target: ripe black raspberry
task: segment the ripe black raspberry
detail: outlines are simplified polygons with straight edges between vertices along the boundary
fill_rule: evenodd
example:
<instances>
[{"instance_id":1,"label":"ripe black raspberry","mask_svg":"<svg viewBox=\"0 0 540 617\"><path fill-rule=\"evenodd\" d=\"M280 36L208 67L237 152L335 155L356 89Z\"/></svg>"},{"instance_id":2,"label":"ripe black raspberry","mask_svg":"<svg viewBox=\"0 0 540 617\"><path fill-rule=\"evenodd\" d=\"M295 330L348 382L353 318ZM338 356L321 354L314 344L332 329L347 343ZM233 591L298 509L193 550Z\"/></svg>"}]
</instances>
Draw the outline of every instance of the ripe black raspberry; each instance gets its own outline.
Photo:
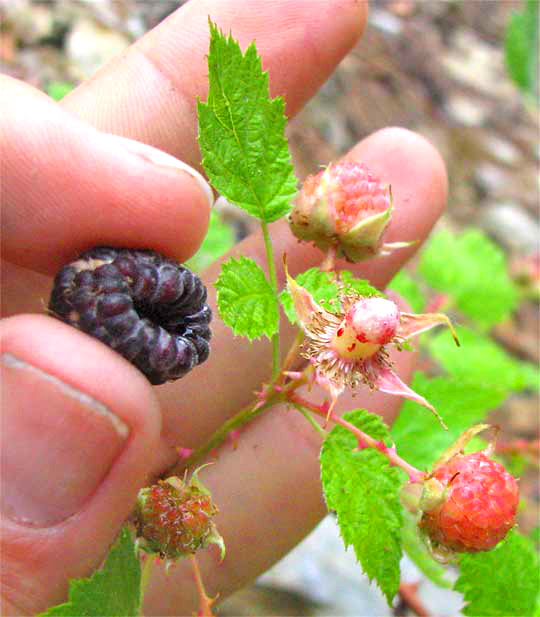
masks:
<instances>
[{"instance_id":1,"label":"ripe black raspberry","mask_svg":"<svg viewBox=\"0 0 540 617\"><path fill-rule=\"evenodd\" d=\"M48 309L60 319L97 338L118 352L145 374L151 383L155 385L182 377L194 367L207 359L209 352L211 309L206 303L207 291L200 279L185 267L152 251L98 247L84 253L75 261L65 266L56 277Z\"/></svg>"}]
</instances>

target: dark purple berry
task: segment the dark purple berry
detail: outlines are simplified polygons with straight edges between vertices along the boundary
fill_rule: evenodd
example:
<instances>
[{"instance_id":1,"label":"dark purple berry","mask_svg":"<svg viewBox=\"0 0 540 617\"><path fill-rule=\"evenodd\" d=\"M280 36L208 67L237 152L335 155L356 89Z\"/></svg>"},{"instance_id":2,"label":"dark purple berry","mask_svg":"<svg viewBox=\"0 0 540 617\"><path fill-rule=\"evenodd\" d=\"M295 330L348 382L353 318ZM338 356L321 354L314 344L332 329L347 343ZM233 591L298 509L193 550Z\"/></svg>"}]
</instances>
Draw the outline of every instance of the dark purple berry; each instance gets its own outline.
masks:
<instances>
[{"instance_id":1,"label":"dark purple berry","mask_svg":"<svg viewBox=\"0 0 540 617\"><path fill-rule=\"evenodd\" d=\"M143 372L152 384L159 384L182 377L207 359L209 352L211 309L206 303L207 291L201 280L185 267L152 251L97 247L81 255L78 259L64 267L56 277L49 305L52 314L79 329L97 338L118 352Z\"/></svg>"}]
</instances>

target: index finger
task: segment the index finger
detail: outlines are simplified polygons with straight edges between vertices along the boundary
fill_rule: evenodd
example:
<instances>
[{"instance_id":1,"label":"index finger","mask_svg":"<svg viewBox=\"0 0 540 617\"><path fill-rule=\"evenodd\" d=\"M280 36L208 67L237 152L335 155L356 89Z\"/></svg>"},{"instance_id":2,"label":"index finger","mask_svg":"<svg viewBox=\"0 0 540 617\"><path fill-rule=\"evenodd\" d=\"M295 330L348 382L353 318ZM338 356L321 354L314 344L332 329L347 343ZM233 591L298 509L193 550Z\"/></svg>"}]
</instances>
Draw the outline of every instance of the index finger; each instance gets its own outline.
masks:
<instances>
[{"instance_id":1,"label":"index finger","mask_svg":"<svg viewBox=\"0 0 540 617\"><path fill-rule=\"evenodd\" d=\"M194 167L200 164L196 138L196 97L206 98L207 84L208 20L209 16L226 34L230 31L243 47L255 40L265 70L269 71L271 96L282 95L286 98L288 116L294 115L324 82L362 33L367 18L367 2L352 0L275 0L271 2L262 0L191 0L128 49L126 53L104 67L89 81L79 87L63 100L64 106L102 130L130 137L152 145L173 154Z\"/></svg>"}]
</instances>

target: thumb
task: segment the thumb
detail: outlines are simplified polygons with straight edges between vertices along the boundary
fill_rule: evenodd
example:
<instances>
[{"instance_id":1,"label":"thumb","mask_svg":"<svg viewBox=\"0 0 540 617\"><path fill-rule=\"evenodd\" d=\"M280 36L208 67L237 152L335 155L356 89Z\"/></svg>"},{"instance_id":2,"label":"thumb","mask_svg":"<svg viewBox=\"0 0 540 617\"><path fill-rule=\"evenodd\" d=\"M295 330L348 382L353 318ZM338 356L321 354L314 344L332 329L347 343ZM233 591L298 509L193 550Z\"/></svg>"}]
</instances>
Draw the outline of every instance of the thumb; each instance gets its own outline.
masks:
<instances>
[{"instance_id":1,"label":"thumb","mask_svg":"<svg viewBox=\"0 0 540 617\"><path fill-rule=\"evenodd\" d=\"M159 440L161 419L157 401L148 383L137 370L99 342L49 317L23 315L3 320L0 326L2 389L2 445L1 530L3 614L34 614L66 599L69 579L87 576L100 564L133 506L137 494L151 468Z\"/></svg>"}]
</instances>

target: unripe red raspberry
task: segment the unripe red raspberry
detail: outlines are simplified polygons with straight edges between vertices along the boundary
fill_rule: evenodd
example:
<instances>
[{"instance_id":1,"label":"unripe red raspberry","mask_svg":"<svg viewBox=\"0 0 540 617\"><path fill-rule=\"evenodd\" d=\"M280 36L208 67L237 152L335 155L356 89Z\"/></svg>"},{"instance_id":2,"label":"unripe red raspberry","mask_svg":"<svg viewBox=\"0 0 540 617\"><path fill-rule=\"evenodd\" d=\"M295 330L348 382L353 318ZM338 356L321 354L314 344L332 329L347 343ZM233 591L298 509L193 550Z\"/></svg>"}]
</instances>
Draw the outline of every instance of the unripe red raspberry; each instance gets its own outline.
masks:
<instances>
[{"instance_id":1,"label":"unripe red raspberry","mask_svg":"<svg viewBox=\"0 0 540 617\"><path fill-rule=\"evenodd\" d=\"M159 554L163 559L173 560L194 553L214 542L220 546L223 554L224 550L223 540L217 531L212 519L218 511L212 501L211 494L200 484L195 475L189 484L174 476L139 491L135 513L135 521L137 528L137 535L141 542L141 546L145 551Z\"/></svg>"},{"instance_id":2,"label":"unripe red raspberry","mask_svg":"<svg viewBox=\"0 0 540 617\"><path fill-rule=\"evenodd\" d=\"M330 165L316 175L307 177L297 198L289 219L291 229L297 238L312 242L324 252L334 247L338 255L343 256L352 263L377 254L382 247L382 235L391 218L392 206L389 187L381 183L364 165L350 161Z\"/></svg>"},{"instance_id":3,"label":"unripe red raspberry","mask_svg":"<svg viewBox=\"0 0 540 617\"><path fill-rule=\"evenodd\" d=\"M458 454L437 468L430 478L426 481L420 505L424 511L419 527L427 534L435 551L439 549L460 552L475 552L491 550L504 538L516 522L516 514L519 502L519 487L515 478L506 471L502 465L487 458L483 451L468 455Z\"/></svg>"}]
</instances>

